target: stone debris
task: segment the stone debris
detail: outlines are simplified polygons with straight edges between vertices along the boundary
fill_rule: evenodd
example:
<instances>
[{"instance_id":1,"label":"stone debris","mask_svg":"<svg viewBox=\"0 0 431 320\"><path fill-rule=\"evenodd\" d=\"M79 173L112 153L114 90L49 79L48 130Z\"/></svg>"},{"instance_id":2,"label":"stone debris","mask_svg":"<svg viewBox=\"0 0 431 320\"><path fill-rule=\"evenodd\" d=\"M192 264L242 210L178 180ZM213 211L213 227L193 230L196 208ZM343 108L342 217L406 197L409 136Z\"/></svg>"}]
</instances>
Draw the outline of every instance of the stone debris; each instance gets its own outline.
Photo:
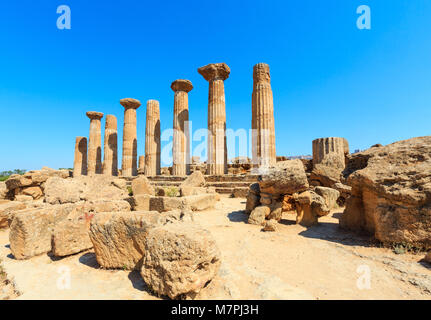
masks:
<instances>
[{"instance_id":1,"label":"stone debris","mask_svg":"<svg viewBox=\"0 0 431 320\"><path fill-rule=\"evenodd\" d=\"M89 235L94 248L97 261L101 267L111 269L124 269L128 270L139 269L142 264L142 259L145 252L145 243L149 230L154 227L173 222L171 221L191 220L190 213L183 211L177 210L165 213L161 213L154 211L146 211L107 213L97 213L91 221Z\"/></svg>"},{"instance_id":2,"label":"stone debris","mask_svg":"<svg viewBox=\"0 0 431 320\"><path fill-rule=\"evenodd\" d=\"M215 241L209 232L195 223L177 222L156 227L149 230L145 243L143 264L141 268L141 275L145 282L154 292L160 296L167 296L172 299L185 298L194 298L208 282L212 280L219 270L221 262L221 255Z\"/></svg>"}]
</instances>

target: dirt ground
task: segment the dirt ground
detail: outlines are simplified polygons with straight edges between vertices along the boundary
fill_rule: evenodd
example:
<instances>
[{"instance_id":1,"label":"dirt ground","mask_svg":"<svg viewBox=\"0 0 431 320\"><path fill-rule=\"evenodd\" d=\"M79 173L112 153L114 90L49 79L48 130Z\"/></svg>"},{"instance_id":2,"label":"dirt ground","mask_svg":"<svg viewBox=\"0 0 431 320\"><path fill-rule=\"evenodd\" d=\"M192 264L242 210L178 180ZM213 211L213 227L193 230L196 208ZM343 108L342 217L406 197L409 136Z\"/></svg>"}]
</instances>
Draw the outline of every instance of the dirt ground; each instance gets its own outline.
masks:
<instances>
[{"instance_id":1,"label":"dirt ground","mask_svg":"<svg viewBox=\"0 0 431 320\"><path fill-rule=\"evenodd\" d=\"M338 219L343 209L336 210L328 216L319 219L320 225L308 229L295 224L295 215L285 214L277 232L262 232L260 227L247 224L247 217L244 213L245 199L223 197L213 209L195 213L195 220L212 232L222 252L222 263L218 276L199 294L198 299L431 299L431 265L421 261L425 254L408 254L397 255L389 249L376 247L367 239L338 229ZM17 291L21 293L16 299L157 299L148 290L138 272L99 269L93 252L89 251L61 259L43 255L24 261L16 261L11 254L8 243L8 230L0 231L0 256L2 268Z\"/></svg>"}]
</instances>

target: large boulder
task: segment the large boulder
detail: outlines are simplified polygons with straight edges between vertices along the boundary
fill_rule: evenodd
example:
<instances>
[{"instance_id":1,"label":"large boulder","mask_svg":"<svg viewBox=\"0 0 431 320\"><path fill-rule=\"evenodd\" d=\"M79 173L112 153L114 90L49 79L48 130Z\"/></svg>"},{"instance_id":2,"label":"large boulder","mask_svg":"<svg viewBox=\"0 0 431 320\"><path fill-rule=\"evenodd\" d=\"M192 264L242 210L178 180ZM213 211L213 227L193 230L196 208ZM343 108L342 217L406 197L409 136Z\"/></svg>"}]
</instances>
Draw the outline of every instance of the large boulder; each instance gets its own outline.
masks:
<instances>
[{"instance_id":1,"label":"large boulder","mask_svg":"<svg viewBox=\"0 0 431 320\"><path fill-rule=\"evenodd\" d=\"M309 178L311 185L316 186L322 186L326 187L333 188L336 183L340 183L342 179L343 168L339 168L323 164L315 164Z\"/></svg>"},{"instance_id":2,"label":"large boulder","mask_svg":"<svg viewBox=\"0 0 431 320\"><path fill-rule=\"evenodd\" d=\"M259 177L260 192L275 195L293 194L307 190L309 186L306 174L302 162L298 159L290 160L278 162L275 166L269 168L264 174Z\"/></svg>"},{"instance_id":3,"label":"large boulder","mask_svg":"<svg viewBox=\"0 0 431 320\"><path fill-rule=\"evenodd\" d=\"M330 209L327 205L325 199L314 191L309 190L293 196L297 213L296 223L308 227L318 224L318 218L326 215L330 213Z\"/></svg>"},{"instance_id":4,"label":"large boulder","mask_svg":"<svg viewBox=\"0 0 431 320\"><path fill-rule=\"evenodd\" d=\"M7 228L9 224L8 221L10 220L12 213L21 210L26 209L26 205L24 203L15 201L11 201L3 204L0 204L0 229L3 228Z\"/></svg>"},{"instance_id":5,"label":"large boulder","mask_svg":"<svg viewBox=\"0 0 431 320\"><path fill-rule=\"evenodd\" d=\"M93 245L90 239L88 232L91 219L94 214L87 213L82 217L76 217L72 219L67 219L61 222L54 228L52 240L52 251L54 256L61 257L75 254L93 247Z\"/></svg>"},{"instance_id":6,"label":"large boulder","mask_svg":"<svg viewBox=\"0 0 431 320\"><path fill-rule=\"evenodd\" d=\"M383 147L375 147L351 156L345 172L347 176L347 184L352 187L352 195L347 199L345 211L340 220L340 226L347 229L361 231L366 231L385 244L398 243L406 243L423 247L431 247L431 136L425 136L397 142Z\"/></svg>"},{"instance_id":7,"label":"large boulder","mask_svg":"<svg viewBox=\"0 0 431 320\"><path fill-rule=\"evenodd\" d=\"M110 269L125 269L129 270L138 269L141 265L145 248L144 244L149 230L154 227L178 220L191 220L192 216L186 212L176 211L161 213L154 211L138 211L134 212L100 213L95 215L90 224L89 235L94 248L96 258L100 266Z\"/></svg>"},{"instance_id":8,"label":"large boulder","mask_svg":"<svg viewBox=\"0 0 431 320\"><path fill-rule=\"evenodd\" d=\"M248 219L248 223L250 224L259 225L263 225L265 222L265 218L270 215L271 210L269 206L258 206L252 211Z\"/></svg>"},{"instance_id":9,"label":"large boulder","mask_svg":"<svg viewBox=\"0 0 431 320\"><path fill-rule=\"evenodd\" d=\"M183 187L203 187L207 184L206 183L203 173L199 171L196 171L194 172L186 178L186 180L181 183L180 188Z\"/></svg>"},{"instance_id":10,"label":"large boulder","mask_svg":"<svg viewBox=\"0 0 431 320\"><path fill-rule=\"evenodd\" d=\"M57 204L74 203L82 200L85 189L86 191L85 185L76 179L64 179L56 177L48 179L45 184L45 202L52 204Z\"/></svg>"},{"instance_id":11,"label":"large boulder","mask_svg":"<svg viewBox=\"0 0 431 320\"><path fill-rule=\"evenodd\" d=\"M102 175L90 176L92 177L83 176L67 179L62 179L57 177L49 178L45 184L45 202L52 204L74 203L83 200L87 201L96 200L125 200L128 196L127 192L123 189L116 186L114 178Z\"/></svg>"},{"instance_id":12,"label":"large boulder","mask_svg":"<svg viewBox=\"0 0 431 320\"><path fill-rule=\"evenodd\" d=\"M141 175L137 178L135 178L132 182L132 188L133 194L134 196L139 195L154 195L155 191L153 187L149 181L146 177Z\"/></svg>"},{"instance_id":13,"label":"large boulder","mask_svg":"<svg viewBox=\"0 0 431 320\"><path fill-rule=\"evenodd\" d=\"M145 244L145 251L141 274L146 284L156 293L161 296L167 296L172 299L183 298L193 298L208 282L212 280L217 273L221 264L220 257L220 252L213 237L208 231L193 223L173 223L154 228L149 231Z\"/></svg>"},{"instance_id":14,"label":"large boulder","mask_svg":"<svg viewBox=\"0 0 431 320\"><path fill-rule=\"evenodd\" d=\"M317 194L321 196L325 201L326 206L331 210L337 207L337 201L341 193L337 190L330 188L318 186L314 190Z\"/></svg>"},{"instance_id":15,"label":"large boulder","mask_svg":"<svg viewBox=\"0 0 431 320\"><path fill-rule=\"evenodd\" d=\"M10 226L10 232L9 236L10 244L10 248L15 258L19 260L26 259L41 254L50 252L52 247L52 236L55 225L65 219L71 212L75 206L71 204L59 205L46 208L23 210L15 213L14 218Z\"/></svg>"}]
</instances>

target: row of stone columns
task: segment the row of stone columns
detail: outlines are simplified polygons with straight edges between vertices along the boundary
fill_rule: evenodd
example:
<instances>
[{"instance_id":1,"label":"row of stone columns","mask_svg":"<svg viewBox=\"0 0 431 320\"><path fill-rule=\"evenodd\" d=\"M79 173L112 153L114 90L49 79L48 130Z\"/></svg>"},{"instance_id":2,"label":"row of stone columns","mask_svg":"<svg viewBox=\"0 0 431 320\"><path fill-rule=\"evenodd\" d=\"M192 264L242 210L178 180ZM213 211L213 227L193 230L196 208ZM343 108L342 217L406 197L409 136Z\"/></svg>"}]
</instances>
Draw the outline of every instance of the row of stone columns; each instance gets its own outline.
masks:
<instances>
[{"instance_id":1,"label":"row of stone columns","mask_svg":"<svg viewBox=\"0 0 431 320\"><path fill-rule=\"evenodd\" d=\"M225 100L224 81L230 76L230 69L224 62L202 66L198 71L209 83L208 104L208 146L207 175L222 175L227 173L226 105ZM253 73L252 114L252 143L253 163L258 166L275 164L276 160L273 100L270 81L269 66L260 62L254 68ZM90 120L90 132L88 148L88 160L86 155L87 145L87 139L79 136L76 141L74 171L76 175L89 175L98 174L117 175L118 169L117 140L117 122L115 116L108 115L106 119L104 147L105 149L103 165L101 158L101 119L104 113L94 112L86 112ZM180 79L172 82L171 87L174 92L173 149L173 163L172 174L180 176L190 174L190 144L188 98L188 94L194 87L189 80ZM159 175L161 170L160 115L159 101L149 100L147 104L145 146L145 156L139 159L139 167L144 169L144 175ZM138 100L127 98L120 101L124 109L122 176L136 176L138 171L137 160L137 144L136 111L141 104Z\"/></svg>"}]
</instances>

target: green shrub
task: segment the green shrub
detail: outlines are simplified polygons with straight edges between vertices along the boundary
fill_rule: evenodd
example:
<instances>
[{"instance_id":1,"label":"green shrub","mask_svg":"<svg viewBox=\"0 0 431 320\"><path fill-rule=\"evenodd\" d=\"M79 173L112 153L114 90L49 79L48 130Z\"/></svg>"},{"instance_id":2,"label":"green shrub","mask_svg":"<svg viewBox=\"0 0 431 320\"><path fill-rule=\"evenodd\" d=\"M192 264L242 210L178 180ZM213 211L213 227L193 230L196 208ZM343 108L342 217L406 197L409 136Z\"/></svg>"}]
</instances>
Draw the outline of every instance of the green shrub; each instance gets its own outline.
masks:
<instances>
[{"instance_id":1,"label":"green shrub","mask_svg":"<svg viewBox=\"0 0 431 320\"><path fill-rule=\"evenodd\" d=\"M171 197L177 197L179 193L179 191L177 187L169 187L171 188L167 188L165 194L166 192L166 196Z\"/></svg>"},{"instance_id":2,"label":"green shrub","mask_svg":"<svg viewBox=\"0 0 431 320\"><path fill-rule=\"evenodd\" d=\"M131 186L127 186L127 188L129 196L133 196L133 191Z\"/></svg>"}]
</instances>

